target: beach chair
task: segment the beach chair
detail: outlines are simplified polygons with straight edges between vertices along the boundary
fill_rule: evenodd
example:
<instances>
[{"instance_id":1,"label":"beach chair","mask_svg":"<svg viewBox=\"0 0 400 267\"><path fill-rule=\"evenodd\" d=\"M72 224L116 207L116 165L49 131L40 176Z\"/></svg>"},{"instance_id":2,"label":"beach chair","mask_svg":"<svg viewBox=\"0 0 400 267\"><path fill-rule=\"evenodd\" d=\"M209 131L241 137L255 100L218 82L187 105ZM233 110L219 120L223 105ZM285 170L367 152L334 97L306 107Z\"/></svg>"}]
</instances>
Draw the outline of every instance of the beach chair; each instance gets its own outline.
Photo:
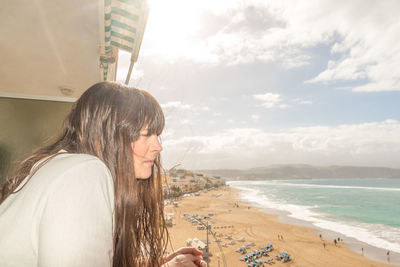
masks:
<instances>
[{"instance_id":1,"label":"beach chair","mask_svg":"<svg viewBox=\"0 0 400 267\"><path fill-rule=\"evenodd\" d=\"M283 258L282 260L283 262L287 262L291 260L290 255L287 253L286 253Z\"/></svg>"},{"instance_id":2,"label":"beach chair","mask_svg":"<svg viewBox=\"0 0 400 267\"><path fill-rule=\"evenodd\" d=\"M252 253L248 253L248 255L247 253L245 257L246 261L247 262L252 262L254 259L254 257Z\"/></svg>"},{"instance_id":3,"label":"beach chair","mask_svg":"<svg viewBox=\"0 0 400 267\"><path fill-rule=\"evenodd\" d=\"M246 254L247 253L246 249L247 251L247 247L245 246L240 246L242 247L238 248L239 252L243 254Z\"/></svg>"},{"instance_id":4,"label":"beach chair","mask_svg":"<svg viewBox=\"0 0 400 267\"><path fill-rule=\"evenodd\" d=\"M264 248L261 252L263 256L264 256L268 257L269 255L267 250L265 249Z\"/></svg>"},{"instance_id":5,"label":"beach chair","mask_svg":"<svg viewBox=\"0 0 400 267\"><path fill-rule=\"evenodd\" d=\"M254 261L250 263L250 266L255 267L265 266L264 265L262 261L260 261L254 260ZM247 265L249 266L249 264Z\"/></svg>"},{"instance_id":6,"label":"beach chair","mask_svg":"<svg viewBox=\"0 0 400 267\"><path fill-rule=\"evenodd\" d=\"M280 254L276 256L277 259L282 261L283 262L287 262L291 260L289 253L285 252L281 252Z\"/></svg>"},{"instance_id":7,"label":"beach chair","mask_svg":"<svg viewBox=\"0 0 400 267\"><path fill-rule=\"evenodd\" d=\"M261 251L257 250L253 251L253 253L257 259L261 257L262 256Z\"/></svg>"},{"instance_id":8,"label":"beach chair","mask_svg":"<svg viewBox=\"0 0 400 267\"><path fill-rule=\"evenodd\" d=\"M258 251L254 251L252 252L254 259L259 259L257 258L261 257L261 253L258 253Z\"/></svg>"},{"instance_id":9,"label":"beach chair","mask_svg":"<svg viewBox=\"0 0 400 267\"><path fill-rule=\"evenodd\" d=\"M270 265L274 263L273 260L274 259L265 259L262 261L266 264L269 264Z\"/></svg>"},{"instance_id":10,"label":"beach chair","mask_svg":"<svg viewBox=\"0 0 400 267\"><path fill-rule=\"evenodd\" d=\"M283 256L280 254L275 256L276 260L280 260L279 261L283 259Z\"/></svg>"}]
</instances>

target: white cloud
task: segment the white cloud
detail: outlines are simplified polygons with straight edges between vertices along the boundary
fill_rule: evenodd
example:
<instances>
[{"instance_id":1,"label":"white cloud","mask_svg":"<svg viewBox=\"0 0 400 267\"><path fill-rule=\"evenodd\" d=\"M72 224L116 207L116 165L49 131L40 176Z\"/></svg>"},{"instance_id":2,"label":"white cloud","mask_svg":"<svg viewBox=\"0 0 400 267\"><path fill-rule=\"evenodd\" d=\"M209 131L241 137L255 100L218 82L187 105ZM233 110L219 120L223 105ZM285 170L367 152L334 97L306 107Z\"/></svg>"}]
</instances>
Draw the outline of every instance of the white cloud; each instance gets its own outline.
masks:
<instances>
[{"instance_id":1,"label":"white cloud","mask_svg":"<svg viewBox=\"0 0 400 267\"><path fill-rule=\"evenodd\" d=\"M286 21L282 17L283 7L277 7L273 1L248 1L244 2L239 0L225 1L215 1L173 0L167 2L154 0L144 39L147 47L141 52L146 56L150 55L159 56L173 62L177 59L182 58L200 63L211 64L223 64L232 65L252 62L256 60L267 61L277 61L288 67L297 67L308 63L309 57L302 48L291 45L292 38L285 29ZM160 38L169 42L159 42Z\"/></svg>"},{"instance_id":2,"label":"white cloud","mask_svg":"<svg viewBox=\"0 0 400 267\"><path fill-rule=\"evenodd\" d=\"M254 122L258 122L260 117L260 116L256 114L252 114L251 117L251 118L253 121Z\"/></svg>"},{"instance_id":3,"label":"white cloud","mask_svg":"<svg viewBox=\"0 0 400 267\"><path fill-rule=\"evenodd\" d=\"M296 99L292 99L291 101L298 104L303 105L311 105L313 102L311 100L307 100L300 98L294 98Z\"/></svg>"},{"instance_id":4,"label":"white cloud","mask_svg":"<svg viewBox=\"0 0 400 267\"><path fill-rule=\"evenodd\" d=\"M178 110L176 109L183 110L187 110L191 108L191 105L187 104L184 104L179 101L171 101L163 104L161 104L161 107L165 110L169 111L170 110Z\"/></svg>"},{"instance_id":5,"label":"white cloud","mask_svg":"<svg viewBox=\"0 0 400 267\"><path fill-rule=\"evenodd\" d=\"M221 112L213 112L213 116L215 117L219 117L223 115L222 114Z\"/></svg>"},{"instance_id":6,"label":"white cloud","mask_svg":"<svg viewBox=\"0 0 400 267\"><path fill-rule=\"evenodd\" d=\"M254 99L262 101L262 103L263 104L259 105L265 108L272 108L276 107L283 108L287 107L287 105L282 103L282 99L280 95L275 93L267 93L263 94L259 94L253 95Z\"/></svg>"},{"instance_id":7,"label":"white cloud","mask_svg":"<svg viewBox=\"0 0 400 267\"><path fill-rule=\"evenodd\" d=\"M130 62L130 57L131 57L130 53L121 50L119 53L118 62L116 81L124 84L128 73ZM137 85L142 80L144 76L144 72L143 71L137 63L133 67L129 83L129 85Z\"/></svg>"},{"instance_id":8,"label":"white cloud","mask_svg":"<svg viewBox=\"0 0 400 267\"><path fill-rule=\"evenodd\" d=\"M166 3L162 0L153 0L152 12L147 26L142 54L147 57L152 55L172 61L184 59L208 65L223 64L227 65L242 64L257 61L276 62L288 68L299 67L310 63L312 59L312 49L322 44L331 46L332 59L324 70L308 81L315 83L328 83L339 81L358 80L365 83L351 89L355 91L383 91L400 90L400 49L398 45L400 41L400 24L398 18L398 10L400 10L400 1L396 0L377 1L369 0L338 1L334 0L319 1L315 0L252 0L244 1L240 0L222 1L171 0Z\"/></svg>"},{"instance_id":9,"label":"white cloud","mask_svg":"<svg viewBox=\"0 0 400 267\"><path fill-rule=\"evenodd\" d=\"M396 44L400 41L400 27L397 11L400 7L400 1L383 1L385 2L367 1L325 1L323 5L314 1L310 1L309 5L300 5L288 12L288 16L294 16L292 21L302 29L314 25L313 30L326 35L334 36L331 52L337 59L330 61L326 69L308 82L318 82L329 83L337 81L360 80L365 84L351 88L355 91L385 91L400 90L400 82L398 78L400 73L400 50Z\"/></svg>"},{"instance_id":10,"label":"white cloud","mask_svg":"<svg viewBox=\"0 0 400 267\"><path fill-rule=\"evenodd\" d=\"M333 164L350 165L360 165L400 167L397 159L400 157L400 122L395 120L387 120L382 122L375 122L349 125L329 126L298 127L279 132L268 132L252 128L239 128L227 130L220 133L208 136L193 136L167 140L163 143L164 147L163 157L167 166L182 162L186 168L247 168L279 163L301 163L329 165Z\"/></svg>"}]
</instances>

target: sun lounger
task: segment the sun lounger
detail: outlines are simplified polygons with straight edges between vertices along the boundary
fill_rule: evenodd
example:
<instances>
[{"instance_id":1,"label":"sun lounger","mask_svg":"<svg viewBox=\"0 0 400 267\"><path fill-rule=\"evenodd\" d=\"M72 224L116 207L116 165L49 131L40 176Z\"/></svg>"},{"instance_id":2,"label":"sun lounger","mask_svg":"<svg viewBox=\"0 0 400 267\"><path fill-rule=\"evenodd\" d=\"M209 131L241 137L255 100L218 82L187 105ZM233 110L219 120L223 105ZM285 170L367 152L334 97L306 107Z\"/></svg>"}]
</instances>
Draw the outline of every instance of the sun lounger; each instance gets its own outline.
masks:
<instances>
[{"instance_id":1,"label":"sun lounger","mask_svg":"<svg viewBox=\"0 0 400 267\"><path fill-rule=\"evenodd\" d=\"M291 260L289 253L285 252L281 252L280 254L276 256L277 259L282 261L283 262L287 262Z\"/></svg>"}]
</instances>

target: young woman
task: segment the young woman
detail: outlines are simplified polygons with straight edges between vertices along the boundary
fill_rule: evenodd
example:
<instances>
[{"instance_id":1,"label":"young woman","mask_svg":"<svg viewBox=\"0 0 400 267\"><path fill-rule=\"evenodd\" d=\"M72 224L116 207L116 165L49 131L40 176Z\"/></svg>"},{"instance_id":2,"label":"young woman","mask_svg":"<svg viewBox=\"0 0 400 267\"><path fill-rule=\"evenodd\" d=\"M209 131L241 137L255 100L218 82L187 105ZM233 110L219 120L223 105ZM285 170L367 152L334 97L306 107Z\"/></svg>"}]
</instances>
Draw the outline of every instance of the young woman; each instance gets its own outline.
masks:
<instances>
[{"instance_id":1,"label":"young woman","mask_svg":"<svg viewBox=\"0 0 400 267\"><path fill-rule=\"evenodd\" d=\"M160 158L159 154L162 148L158 138L164 128L164 116L159 104L150 94L144 91L109 82L102 82L92 86L77 100L64 122L63 132L55 142L36 151L21 164L12 178L3 186L0 209L0 267L17 266L65 267L70 266L122 266L171 266L203 266L201 252L192 248L182 248L167 257L163 257L168 240L168 235L164 219Z\"/></svg>"}]
</instances>

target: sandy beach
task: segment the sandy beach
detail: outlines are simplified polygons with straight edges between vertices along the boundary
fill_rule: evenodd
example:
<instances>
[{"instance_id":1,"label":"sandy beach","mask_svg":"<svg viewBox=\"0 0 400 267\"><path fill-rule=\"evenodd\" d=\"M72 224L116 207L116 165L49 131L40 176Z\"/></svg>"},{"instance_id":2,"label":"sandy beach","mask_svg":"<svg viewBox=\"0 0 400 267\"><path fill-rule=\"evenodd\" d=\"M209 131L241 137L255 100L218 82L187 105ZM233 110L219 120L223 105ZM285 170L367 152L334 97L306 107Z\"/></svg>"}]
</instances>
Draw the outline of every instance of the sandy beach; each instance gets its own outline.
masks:
<instances>
[{"instance_id":1,"label":"sandy beach","mask_svg":"<svg viewBox=\"0 0 400 267\"><path fill-rule=\"evenodd\" d=\"M346 243L339 242L335 245L332 239L324 236L320 237L318 231L312 228L285 223L278 220L276 215L267 214L259 209L239 200L238 196L239 190L229 187L225 189L208 191L197 196L189 196L178 200L178 206L166 205L166 212L174 214L174 225L169 230L172 248L168 248L169 252L185 245L188 238L196 238L206 241L206 230L197 230L197 225L194 226L184 218L184 214L197 214L205 216L209 214L213 214L210 219L211 229L217 233L221 234L219 245L223 245L231 241L235 244L224 247L219 247L213 236L209 235L211 256L209 266L224 266L223 259L225 257L226 266L232 267L239 266L248 266L240 259L243 255L234 250L253 241L255 246L249 247L248 252L258 249L263 245L272 243L275 249L271 252L269 257L262 257L262 259L273 259L273 266L347 266L351 267L382 266L394 266L388 264L376 262L356 253L348 248ZM282 251L288 252L293 260L284 263L274 258ZM237 238L244 238L244 242L239 242ZM229 235L233 239L226 239Z\"/></svg>"}]
</instances>

